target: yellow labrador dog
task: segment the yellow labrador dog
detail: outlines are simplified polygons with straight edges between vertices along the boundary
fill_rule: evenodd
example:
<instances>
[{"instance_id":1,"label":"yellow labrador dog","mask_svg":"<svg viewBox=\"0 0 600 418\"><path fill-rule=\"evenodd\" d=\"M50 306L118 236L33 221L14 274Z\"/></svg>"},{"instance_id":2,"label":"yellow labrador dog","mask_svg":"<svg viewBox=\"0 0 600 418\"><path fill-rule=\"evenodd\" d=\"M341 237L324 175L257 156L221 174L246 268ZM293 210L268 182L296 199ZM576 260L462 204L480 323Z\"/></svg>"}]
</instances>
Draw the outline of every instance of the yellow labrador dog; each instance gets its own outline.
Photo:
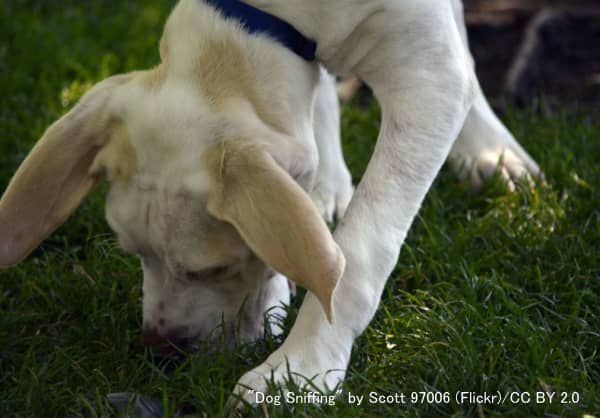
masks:
<instances>
[{"instance_id":1,"label":"yellow labrador dog","mask_svg":"<svg viewBox=\"0 0 600 418\"><path fill-rule=\"evenodd\" d=\"M460 0L246 0L181 0L168 19L160 45L161 64L151 70L110 77L92 88L73 109L50 127L19 168L0 201L0 266L7 267L20 261L70 216L98 180L105 176L111 184L105 214L123 249L138 255L143 265L143 337L148 344L174 343L193 346L223 322L226 336L238 329L243 341L260 337L265 313L289 300L288 278L309 289L289 337L264 363L241 378L235 391L251 400L248 388L264 390L266 377L282 383L290 370L301 385L303 375L325 391L343 380L354 340L362 333L377 309L384 285L398 258L401 245L427 191L447 156L476 182L498 168L509 182L527 174L538 175L539 169L492 112L478 86L467 46ZM334 74L356 74L372 88L383 110L378 143L365 175L354 193L339 143L339 114L334 82L318 63ZM342 219L333 237L322 220L336 212ZM300 48L280 37L281 32L299 37Z\"/></svg>"}]
</instances>

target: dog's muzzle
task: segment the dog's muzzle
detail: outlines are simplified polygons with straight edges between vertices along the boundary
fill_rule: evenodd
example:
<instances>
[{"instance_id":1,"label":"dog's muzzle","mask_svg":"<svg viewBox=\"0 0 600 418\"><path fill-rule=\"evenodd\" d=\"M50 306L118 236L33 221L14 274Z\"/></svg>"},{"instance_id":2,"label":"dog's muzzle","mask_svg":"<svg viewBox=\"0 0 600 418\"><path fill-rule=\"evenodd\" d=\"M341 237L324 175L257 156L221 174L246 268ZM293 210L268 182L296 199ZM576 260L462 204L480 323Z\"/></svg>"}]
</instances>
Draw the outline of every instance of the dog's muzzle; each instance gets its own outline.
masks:
<instances>
[{"instance_id":1,"label":"dog's muzzle","mask_svg":"<svg viewBox=\"0 0 600 418\"><path fill-rule=\"evenodd\" d=\"M197 349L197 343L196 338L186 336L185 329L177 329L169 330L165 335L158 332L157 328L145 327L143 330L141 338L142 339L142 343L152 349L154 353L163 356L179 356L194 353Z\"/></svg>"}]
</instances>

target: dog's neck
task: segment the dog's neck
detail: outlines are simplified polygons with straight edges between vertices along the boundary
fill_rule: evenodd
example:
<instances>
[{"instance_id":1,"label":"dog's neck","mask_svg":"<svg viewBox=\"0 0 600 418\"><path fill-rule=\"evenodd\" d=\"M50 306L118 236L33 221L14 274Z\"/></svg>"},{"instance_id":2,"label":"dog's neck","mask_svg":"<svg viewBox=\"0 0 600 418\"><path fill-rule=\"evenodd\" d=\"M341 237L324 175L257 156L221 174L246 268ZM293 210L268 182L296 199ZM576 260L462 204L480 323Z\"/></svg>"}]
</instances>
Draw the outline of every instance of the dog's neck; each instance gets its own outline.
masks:
<instances>
[{"instance_id":1,"label":"dog's neck","mask_svg":"<svg viewBox=\"0 0 600 418\"><path fill-rule=\"evenodd\" d=\"M316 42L308 38L301 33L292 25L276 16L254 7L243 1L237 0L200 0L211 5L220 11L224 17L235 20L242 24L249 33L259 33L266 34L273 39L302 58L308 61L315 61L317 46Z\"/></svg>"},{"instance_id":2,"label":"dog's neck","mask_svg":"<svg viewBox=\"0 0 600 418\"><path fill-rule=\"evenodd\" d=\"M160 47L163 70L167 75L200 87L200 92L211 108L233 115L235 111L247 112L249 105L260 121L270 129L303 142L312 137L312 108L314 91L319 75L317 64L304 60L279 43L264 35L250 34L235 20L225 18L212 6L197 0L182 0L176 7L166 24Z\"/></svg>"}]
</instances>

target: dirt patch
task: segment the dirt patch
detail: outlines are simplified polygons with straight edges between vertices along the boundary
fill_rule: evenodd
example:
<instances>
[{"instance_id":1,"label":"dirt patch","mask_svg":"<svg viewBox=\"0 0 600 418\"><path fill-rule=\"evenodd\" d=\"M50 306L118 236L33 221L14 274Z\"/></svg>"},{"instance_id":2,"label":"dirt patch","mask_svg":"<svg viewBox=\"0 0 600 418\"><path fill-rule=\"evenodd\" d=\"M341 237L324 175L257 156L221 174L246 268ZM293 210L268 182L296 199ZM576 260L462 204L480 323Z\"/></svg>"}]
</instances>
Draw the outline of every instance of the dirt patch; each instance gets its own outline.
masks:
<instances>
[{"instance_id":1,"label":"dirt patch","mask_svg":"<svg viewBox=\"0 0 600 418\"><path fill-rule=\"evenodd\" d=\"M465 12L471 48L477 64L477 72L484 90L489 97L507 96L521 103L526 103L535 97L542 95L552 104L558 104L576 102L581 103L600 104L600 3L596 0L565 1L531 0L464 0Z\"/></svg>"}]
</instances>

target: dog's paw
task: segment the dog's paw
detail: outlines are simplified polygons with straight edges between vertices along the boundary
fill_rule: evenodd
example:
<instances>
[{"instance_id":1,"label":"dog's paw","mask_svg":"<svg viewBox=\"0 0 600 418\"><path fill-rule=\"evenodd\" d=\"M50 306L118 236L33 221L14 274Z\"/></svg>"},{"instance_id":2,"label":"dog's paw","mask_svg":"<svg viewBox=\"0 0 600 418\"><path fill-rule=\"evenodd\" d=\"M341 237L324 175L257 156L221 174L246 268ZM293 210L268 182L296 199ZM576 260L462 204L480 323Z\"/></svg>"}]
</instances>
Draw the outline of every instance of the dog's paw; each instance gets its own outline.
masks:
<instances>
[{"instance_id":1,"label":"dog's paw","mask_svg":"<svg viewBox=\"0 0 600 418\"><path fill-rule=\"evenodd\" d=\"M451 165L461 180L468 182L475 188L479 188L497 172L504 181L510 191L515 191L515 184L522 183L532 185L534 179L543 179L542 173L538 165L521 146L508 131L497 133L487 133L486 137L477 139L469 138L459 138L451 151L449 158Z\"/></svg>"},{"instance_id":2,"label":"dog's paw","mask_svg":"<svg viewBox=\"0 0 600 418\"><path fill-rule=\"evenodd\" d=\"M278 387L284 395L293 392L294 395L309 392L317 394L327 394L336 392L344 378L347 365L347 360L329 355L325 352L319 353L318 344L311 346L307 340L302 347L286 351L285 344L270 355L264 363L243 375L238 381L228 402L229 408L236 409L242 408L246 405L256 406L265 401L265 395L269 393L269 388Z\"/></svg>"},{"instance_id":3,"label":"dog's paw","mask_svg":"<svg viewBox=\"0 0 600 418\"><path fill-rule=\"evenodd\" d=\"M334 218L341 219L344 215L352 197L354 190L350 173L344 163L340 167L327 174L320 172L317 175L315 185L310 194L312 199L320 213L327 222L332 222Z\"/></svg>"}]
</instances>

